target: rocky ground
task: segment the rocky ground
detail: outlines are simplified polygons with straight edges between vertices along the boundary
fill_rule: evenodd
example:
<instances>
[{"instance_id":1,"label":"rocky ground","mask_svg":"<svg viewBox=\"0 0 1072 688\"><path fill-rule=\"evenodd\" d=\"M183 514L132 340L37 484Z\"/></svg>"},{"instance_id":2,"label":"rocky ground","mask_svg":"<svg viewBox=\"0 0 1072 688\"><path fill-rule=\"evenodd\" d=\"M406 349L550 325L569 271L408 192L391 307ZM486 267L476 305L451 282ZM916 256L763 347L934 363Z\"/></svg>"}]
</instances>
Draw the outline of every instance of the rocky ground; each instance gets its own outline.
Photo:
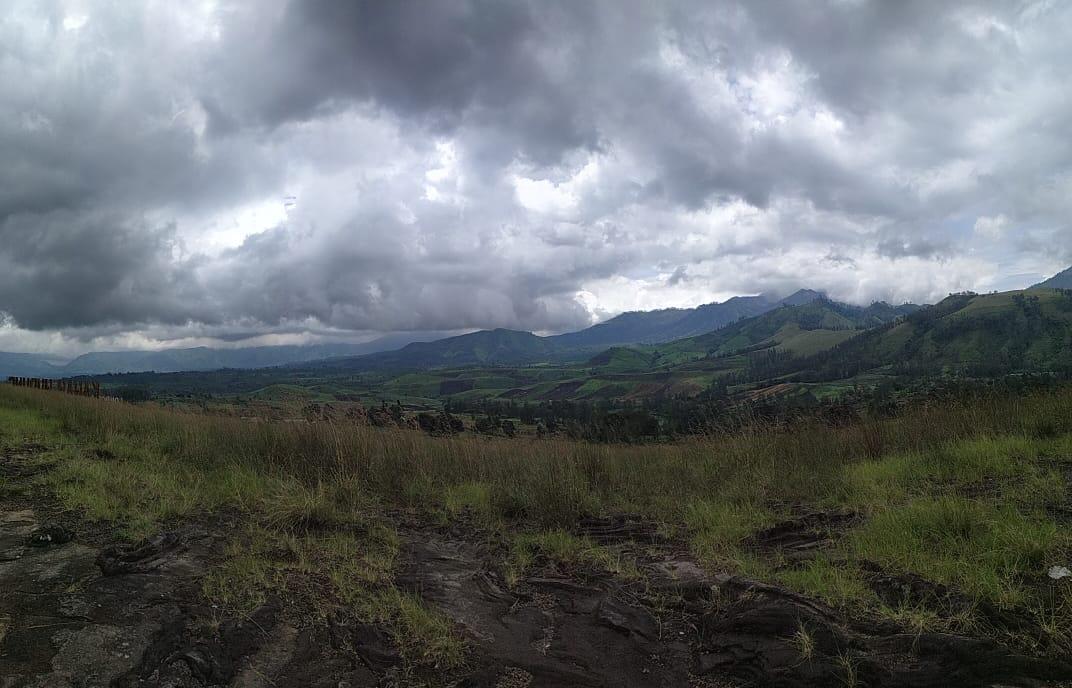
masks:
<instances>
[{"instance_id":1,"label":"rocky ground","mask_svg":"<svg viewBox=\"0 0 1072 688\"><path fill-rule=\"evenodd\" d=\"M200 578L218 562L235 523L222 515L196 523L171 523L167 531L137 544L120 543L107 525L89 524L37 490L0 491L0 688L275 686L398 686L414 684L507 688L546 686L662 687L783 686L865 686L902 687L1071 685L1072 662L1026 656L993 640L938 633L912 633L878 618L850 617L816 600L756 581L704 573L679 544L661 537L653 525L632 518L590 519L576 525L578 533L636 556L640 575L626 577L535 565L511 587L499 575L492 546L464 525L443 526L399 519L402 554L394 585L416 594L452 619L469 647L465 668L440 677L429 669L410 673L386 630L355 620L342 608L317 617L301 614L274 599L242 618L228 617L202 598ZM853 514L807 514L752 536L752 547L782 550L789 558L806 556L854 518ZM952 606L961 603L955 591L874 568L868 578L879 596ZM49 466L30 460L39 448L30 446L0 456L0 472L8 486L25 486ZM993 609L993 624L1013 626L1030 621Z\"/></svg>"}]
</instances>

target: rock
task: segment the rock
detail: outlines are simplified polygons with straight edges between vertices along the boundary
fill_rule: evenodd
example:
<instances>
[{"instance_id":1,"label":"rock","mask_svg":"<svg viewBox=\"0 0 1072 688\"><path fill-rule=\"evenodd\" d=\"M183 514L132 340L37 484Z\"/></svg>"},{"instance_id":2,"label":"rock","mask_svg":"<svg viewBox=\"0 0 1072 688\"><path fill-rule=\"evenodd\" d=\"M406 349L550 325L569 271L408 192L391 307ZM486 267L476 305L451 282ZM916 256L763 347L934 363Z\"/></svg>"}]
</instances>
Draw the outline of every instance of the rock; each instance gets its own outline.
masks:
<instances>
[{"instance_id":1,"label":"rock","mask_svg":"<svg viewBox=\"0 0 1072 688\"><path fill-rule=\"evenodd\" d=\"M35 547L46 547L65 544L74 540L74 534L61 526L46 526L37 529L28 537L26 542L28 546Z\"/></svg>"},{"instance_id":2,"label":"rock","mask_svg":"<svg viewBox=\"0 0 1072 688\"><path fill-rule=\"evenodd\" d=\"M27 544L32 547L45 547L65 544L74 540L74 534L62 526L54 525L49 525L38 529L31 534L28 540Z\"/></svg>"},{"instance_id":3,"label":"rock","mask_svg":"<svg viewBox=\"0 0 1072 688\"><path fill-rule=\"evenodd\" d=\"M629 515L616 515L607 517L590 517L582 519L578 522L574 530L577 535L590 538L600 544L611 544L628 541L650 544L666 543L667 538L659 532L659 526L656 522L645 520L637 516Z\"/></svg>"},{"instance_id":4,"label":"rock","mask_svg":"<svg viewBox=\"0 0 1072 688\"><path fill-rule=\"evenodd\" d=\"M812 556L815 551L831 545L838 534L856 521L858 517L854 512L839 511L812 512L779 523L755 533L743 541L744 546L762 550L776 550L783 556L793 559L803 559Z\"/></svg>"},{"instance_id":5,"label":"rock","mask_svg":"<svg viewBox=\"0 0 1072 688\"><path fill-rule=\"evenodd\" d=\"M745 683L790 688L846 684L886 688L951 688L1000 685L1034 685L1047 681L1072 680L1072 665L1064 661L1023 656L993 641L950 634L906 633L891 625L868 619L848 619L826 605L778 587L734 577L723 577L717 584L723 604L702 618L703 640L696 667L697 672L729 675Z\"/></svg>"},{"instance_id":6,"label":"rock","mask_svg":"<svg viewBox=\"0 0 1072 688\"><path fill-rule=\"evenodd\" d=\"M163 533L150 538L144 539L133 545L118 545L109 547L101 551L97 558L96 563L105 576L135 573L145 573L153 570L164 564L170 554L180 549L183 545L183 539L175 533Z\"/></svg>"},{"instance_id":7,"label":"rock","mask_svg":"<svg viewBox=\"0 0 1072 688\"><path fill-rule=\"evenodd\" d=\"M426 532L406 537L401 569L395 583L420 595L424 601L452 619L464 633L470 648L467 674L452 685L493 688L508 678L523 685L550 687L612 686L624 688L688 687L688 646L671 647L658 641L659 623L650 611L625 599L610 587L617 585L612 575L594 585L584 585L567 578L523 578L515 590L505 591L488 571L487 553L473 543Z\"/></svg>"},{"instance_id":8,"label":"rock","mask_svg":"<svg viewBox=\"0 0 1072 688\"><path fill-rule=\"evenodd\" d=\"M168 663L173 665L179 663L184 665L189 675L203 682L208 682L221 673L212 657L203 648L193 648L174 654L169 658Z\"/></svg>"},{"instance_id":9,"label":"rock","mask_svg":"<svg viewBox=\"0 0 1072 688\"><path fill-rule=\"evenodd\" d=\"M599 605L596 615L600 622L609 627L630 635L635 635L649 641L654 641L658 639L659 633L657 621L652 614L642 607L629 606L611 597L607 597Z\"/></svg>"},{"instance_id":10,"label":"rock","mask_svg":"<svg viewBox=\"0 0 1072 688\"><path fill-rule=\"evenodd\" d=\"M376 626L371 624L358 624L350 630L349 639L355 652L369 668L375 671L382 671L390 667L400 664L402 659L398 650L388 636Z\"/></svg>"},{"instance_id":11,"label":"rock","mask_svg":"<svg viewBox=\"0 0 1072 688\"><path fill-rule=\"evenodd\" d=\"M985 600L976 599L910 572L896 573L889 572L873 562L863 561L860 565L869 586L882 601L894 609L902 606L927 608L946 618L962 614L972 615L986 620L991 627L1014 631L1037 627L1029 612L1003 609ZM1036 629L1035 636L1044 637L1040 629Z\"/></svg>"}]
</instances>

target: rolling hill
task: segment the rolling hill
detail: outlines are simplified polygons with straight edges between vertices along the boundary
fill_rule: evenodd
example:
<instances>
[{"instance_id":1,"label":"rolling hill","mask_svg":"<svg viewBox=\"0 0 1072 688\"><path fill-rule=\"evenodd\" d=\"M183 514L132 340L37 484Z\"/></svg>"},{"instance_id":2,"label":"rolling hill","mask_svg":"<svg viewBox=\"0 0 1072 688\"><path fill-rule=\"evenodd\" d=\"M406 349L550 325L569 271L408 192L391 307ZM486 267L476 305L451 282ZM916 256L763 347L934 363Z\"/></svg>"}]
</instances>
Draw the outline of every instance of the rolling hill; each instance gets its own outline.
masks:
<instances>
[{"instance_id":1,"label":"rolling hill","mask_svg":"<svg viewBox=\"0 0 1072 688\"><path fill-rule=\"evenodd\" d=\"M752 317L785 304L800 304L823 296L812 290L801 290L783 299L770 296L735 297L721 303L712 303L689 309L669 309L625 313L578 332L542 337L526 332L499 329L443 338L445 333L404 333L389 335L366 343L252 347L225 349L203 347L149 351L89 352L66 364L55 364L38 355L0 353L0 372L5 376L63 377L138 372L170 372L246 369L299 364L330 359L346 359L346 364L339 361L324 362L327 368L349 367L355 369L476 365L527 364L543 361L581 360L606 347L623 344L658 343L709 332L742 319Z\"/></svg>"},{"instance_id":2,"label":"rolling hill","mask_svg":"<svg viewBox=\"0 0 1072 688\"><path fill-rule=\"evenodd\" d=\"M767 398L774 395L811 394L819 398L893 379L994 378L1026 372L1072 372L1072 294L1060 290L1040 289L984 295L958 294L925 308L877 303L861 308L821 298L793 306L785 305L701 335L658 344L600 347L587 350L561 346L559 338L508 330L483 331L432 342L410 344L397 351L270 369L228 372L234 378L219 390L302 389L318 399L349 398L395 401L426 407L449 400L465 404L495 399L520 402L685 399L708 392L725 394L734 399ZM167 385L170 390L207 389L216 383L200 374L185 373L172 376L141 376L103 380L110 385Z\"/></svg>"},{"instance_id":3,"label":"rolling hill","mask_svg":"<svg viewBox=\"0 0 1072 688\"><path fill-rule=\"evenodd\" d=\"M715 379L746 372L754 365L756 356L770 355L779 360L801 357L828 349L860 333L866 327L888 322L915 310L914 306L894 307L880 303L864 308L833 302L820 296L811 302L801 297L801 305L784 305L760 315L734 323L707 334L658 345L613 346L580 356L585 350L560 346L560 339L507 330L483 331L431 343L410 345L401 350L353 359L321 362L313 367L326 375L357 371L370 374L363 390L369 394L421 404L434 400L506 399L520 401L623 399L694 395L708 388Z\"/></svg>"}]
</instances>

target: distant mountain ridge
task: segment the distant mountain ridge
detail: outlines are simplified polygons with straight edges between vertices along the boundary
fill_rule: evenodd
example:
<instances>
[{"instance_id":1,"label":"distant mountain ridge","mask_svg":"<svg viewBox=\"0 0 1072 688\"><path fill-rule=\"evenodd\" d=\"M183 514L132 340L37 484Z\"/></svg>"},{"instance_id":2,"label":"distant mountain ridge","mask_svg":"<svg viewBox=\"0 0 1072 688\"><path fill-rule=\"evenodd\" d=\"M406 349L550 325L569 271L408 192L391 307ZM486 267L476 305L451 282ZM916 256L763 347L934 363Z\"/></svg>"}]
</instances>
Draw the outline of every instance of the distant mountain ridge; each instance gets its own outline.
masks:
<instances>
[{"instance_id":1,"label":"distant mountain ridge","mask_svg":"<svg viewBox=\"0 0 1072 688\"><path fill-rule=\"evenodd\" d=\"M360 355L393 349L421 338L440 338L444 333L429 332L422 335L409 334L391 335L362 343L287 345L219 349L204 347L150 351L93 352L82 355L65 364L50 362L50 356L34 354L0 352L0 378L11 376L40 377L51 378L152 371L162 373L190 371L208 371L228 368L245 369L269 367L340 357Z\"/></svg>"},{"instance_id":2,"label":"distant mountain ridge","mask_svg":"<svg viewBox=\"0 0 1072 688\"><path fill-rule=\"evenodd\" d=\"M706 304L690 309L667 309L645 312L628 312L579 332L559 335L553 338L561 345L581 348L589 346L608 346L624 344L655 344L708 333L740 320L760 315L782 305L800 305L823 297L823 293L807 289L802 289L784 298L762 295L747 297L733 297L724 302Z\"/></svg>"},{"instance_id":3,"label":"distant mountain ridge","mask_svg":"<svg viewBox=\"0 0 1072 688\"><path fill-rule=\"evenodd\" d=\"M53 377L61 369L52 364L43 356L35 354L0 352L0 379L5 379L9 376L36 377Z\"/></svg>"},{"instance_id":4,"label":"distant mountain ridge","mask_svg":"<svg viewBox=\"0 0 1072 688\"><path fill-rule=\"evenodd\" d=\"M661 344L636 348L630 352L612 349L598 355L588 363L595 366L613 366L619 370L640 370L653 367L678 365L705 358L718 357L740 352L784 351L799 355L806 355L830 348L870 328L893 322L918 311L920 307L913 305L892 306L884 302L877 302L865 307L840 303L821 296L810 301L798 300L798 306L786 303L761 315L738 321L714 331Z\"/></svg>"},{"instance_id":5,"label":"distant mountain ridge","mask_svg":"<svg viewBox=\"0 0 1072 688\"><path fill-rule=\"evenodd\" d=\"M800 290L784 298L765 296L735 297L721 303L706 304L690 309L664 309L655 311L626 313L578 332L543 337L527 332L503 329L485 330L431 342L410 344L398 350L317 363L313 366L360 371L368 370L499 365L526 365L543 362L582 361L610 347L632 345L657 344L713 332L733 323L751 318L784 306L801 305L826 298L822 293L811 290Z\"/></svg>"},{"instance_id":6,"label":"distant mountain ridge","mask_svg":"<svg viewBox=\"0 0 1072 688\"><path fill-rule=\"evenodd\" d=\"M675 308L623 314L580 331L544 337L528 332L504 329L485 330L440 339L438 333L392 335L367 343L253 347L231 349L195 348L154 351L98 352L85 354L64 365L53 364L40 355L0 353L0 376L17 375L44 377L64 377L152 371L160 373L262 368L285 365L306 365L336 369L371 370L379 368L424 368L448 366L516 365L582 360L613 346L653 345L708 334L737 322L786 306L799 306L827 298L823 293L805 288L782 298L766 295L734 297L720 303L711 303L692 308Z\"/></svg>"},{"instance_id":7,"label":"distant mountain ridge","mask_svg":"<svg viewBox=\"0 0 1072 688\"><path fill-rule=\"evenodd\" d=\"M734 297L724 302L706 304L690 309L673 308L645 312L641 311L627 312L578 332L557 335L554 339L562 345L575 347L657 343L714 330L740 319L758 315L773 308L775 300L762 295L751 297Z\"/></svg>"}]
</instances>

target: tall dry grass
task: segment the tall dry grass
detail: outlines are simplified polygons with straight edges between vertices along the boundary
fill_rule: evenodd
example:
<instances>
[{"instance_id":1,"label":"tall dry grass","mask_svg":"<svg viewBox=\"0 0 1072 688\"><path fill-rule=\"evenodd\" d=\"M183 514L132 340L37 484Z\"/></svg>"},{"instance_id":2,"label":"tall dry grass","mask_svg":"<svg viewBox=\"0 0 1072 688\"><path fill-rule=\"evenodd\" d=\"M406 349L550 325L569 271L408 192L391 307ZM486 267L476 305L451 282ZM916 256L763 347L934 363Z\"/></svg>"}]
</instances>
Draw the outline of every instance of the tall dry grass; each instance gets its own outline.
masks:
<instances>
[{"instance_id":1,"label":"tall dry grass","mask_svg":"<svg viewBox=\"0 0 1072 688\"><path fill-rule=\"evenodd\" d=\"M842 428L803 423L788 431L754 426L731 434L691 439L677 443L636 446L590 444L560 439L492 439L480 437L432 438L414 431L386 430L342 424L260 422L194 414L0 385L0 408L35 410L54 420L60 429L84 442L141 454L159 463L162 471L179 466L189 471L213 472L232 469L309 486L346 484L388 504L417 506L440 503L449 489L475 483L486 485L493 509L509 518L521 518L546 526L565 526L582 515L613 511L637 513L681 523L691 501L717 498L732 503L813 502L835 497L842 490L846 464L891 453L923 452L966 438L1001 435L1047 436L1072 432L1072 390L1056 390L1021 396L990 396L923 405L894 418L867 420Z\"/></svg>"}]
</instances>

